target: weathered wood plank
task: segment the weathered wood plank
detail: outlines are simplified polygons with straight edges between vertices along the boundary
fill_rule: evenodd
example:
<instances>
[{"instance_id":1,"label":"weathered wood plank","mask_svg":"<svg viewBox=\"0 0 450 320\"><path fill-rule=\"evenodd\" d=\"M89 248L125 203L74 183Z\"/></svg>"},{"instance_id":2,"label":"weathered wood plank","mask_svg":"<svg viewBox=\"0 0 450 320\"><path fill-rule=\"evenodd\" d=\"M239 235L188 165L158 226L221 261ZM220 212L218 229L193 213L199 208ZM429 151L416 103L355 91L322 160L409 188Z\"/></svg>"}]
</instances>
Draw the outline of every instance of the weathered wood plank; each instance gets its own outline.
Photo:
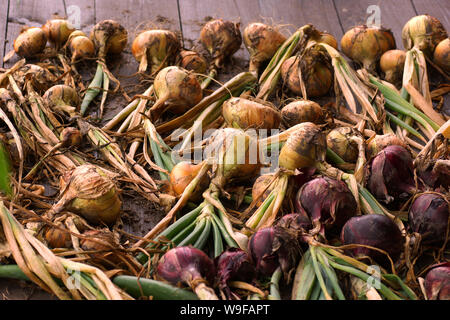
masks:
<instances>
[{"instance_id":1,"label":"weathered wood plank","mask_svg":"<svg viewBox=\"0 0 450 320\"><path fill-rule=\"evenodd\" d=\"M375 5L379 7L379 21L382 27L391 29L394 35L396 41L397 47L403 49L403 46L401 38L401 32L404 25L410 18L416 15L414 8L412 5L410 0L380 0L376 1L368 0L353 1L343 0L334 0L340 20L345 32L355 25L367 24L369 18L369 22L374 21L373 19L377 13L374 11L370 10L369 6Z\"/></svg>"},{"instance_id":2,"label":"weathered wood plank","mask_svg":"<svg viewBox=\"0 0 450 320\"><path fill-rule=\"evenodd\" d=\"M95 0L63 0L65 4L65 17L70 21L75 24L75 27L79 28L88 34L95 23Z\"/></svg>"},{"instance_id":3,"label":"weathered wood plank","mask_svg":"<svg viewBox=\"0 0 450 320\"><path fill-rule=\"evenodd\" d=\"M439 19L448 32L450 32L450 1L442 0L412 0L412 1L417 12L417 14L429 14Z\"/></svg>"},{"instance_id":4,"label":"weathered wood plank","mask_svg":"<svg viewBox=\"0 0 450 320\"><path fill-rule=\"evenodd\" d=\"M0 57L2 62L3 60L5 42L5 38L7 25L8 7L8 0L4 0L0 2ZM0 64L3 65L3 62Z\"/></svg>"}]
</instances>

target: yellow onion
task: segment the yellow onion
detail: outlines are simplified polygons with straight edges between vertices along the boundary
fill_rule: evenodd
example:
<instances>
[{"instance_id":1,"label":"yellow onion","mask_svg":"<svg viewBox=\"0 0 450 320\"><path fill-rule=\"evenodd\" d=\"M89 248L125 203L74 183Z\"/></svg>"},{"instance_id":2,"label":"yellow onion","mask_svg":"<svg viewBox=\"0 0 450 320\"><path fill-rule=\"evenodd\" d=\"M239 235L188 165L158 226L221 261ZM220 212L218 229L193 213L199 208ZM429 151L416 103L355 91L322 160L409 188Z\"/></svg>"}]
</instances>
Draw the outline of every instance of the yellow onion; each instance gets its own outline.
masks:
<instances>
[{"instance_id":1,"label":"yellow onion","mask_svg":"<svg viewBox=\"0 0 450 320\"><path fill-rule=\"evenodd\" d=\"M75 29L71 23L67 20L63 19L51 19L46 22L42 27L42 29L45 33L49 42L51 43L58 49L64 45L68 39L70 35Z\"/></svg>"},{"instance_id":2,"label":"yellow onion","mask_svg":"<svg viewBox=\"0 0 450 320\"><path fill-rule=\"evenodd\" d=\"M44 99L53 110L58 111L62 111L66 112L70 115L74 115L76 109L80 103L80 99L78 94L75 89L67 85L55 85L46 91L43 96Z\"/></svg>"},{"instance_id":3,"label":"yellow onion","mask_svg":"<svg viewBox=\"0 0 450 320\"><path fill-rule=\"evenodd\" d=\"M205 48L211 55L214 61L215 66L218 68L222 67L225 58L229 57L239 50L242 42L242 38L240 30L239 31L240 24L229 21L225 21L221 19L215 19L217 20L212 20L206 23L203 27L200 34L200 41Z\"/></svg>"},{"instance_id":4,"label":"yellow onion","mask_svg":"<svg viewBox=\"0 0 450 320\"><path fill-rule=\"evenodd\" d=\"M234 97L224 101L222 108L222 114L227 124L231 127L245 129L251 128L266 129L274 129L279 127L281 121L281 117L278 111L273 107L267 103L265 104L243 98Z\"/></svg>"},{"instance_id":5,"label":"yellow onion","mask_svg":"<svg viewBox=\"0 0 450 320\"><path fill-rule=\"evenodd\" d=\"M392 50L388 50L381 56L380 63L380 68L384 75L384 79L389 82L393 84L397 87L400 87L401 85L403 75L403 71L406 58L406 53L401 50L396 49Z\"/></svg>"},{"instance_id":6,"label":"yellow onion","mask_svg":"<svg viewBox=\"0 0 450 320\"><path fill-rule=\"evenodd\" d=\"M366 151L369 159L376 155L381 151L388 146L393 145L398 145L403 147L406 148L406 144L398 138L395 134L391 133L386 134L382 135L377 135L372 139L370 141L367 145Z\"/></svg>"},{"instance_id":7,"label":"yellow onion","mask_svg":"<svg viewBox=\"0 0 450 320\"><path fill-rule=\"evenodd\" d=\"M300 70L302 77L305 87L306 93L308 97L319 97L327 94L329 91L333 83L333 70L328 57L322 50L318 50L314 47L309 49L300 57L294 56L287 59L281 66L281 75L284 83L290 91L297 95L301 95L302 93L301 85L299 75Z\"/></svg>"},{"instance_id":8,"label":"yellow onion","mask_svg":"<svg viewBox=\"0 0 450 320\"><path fill-rule=\"evenodd\" d=\"M176 114L182 113L188 110L199 102L203 96L201 87L199 82L195 76L186 70L176 66L169 66L160 71L155 78L153 85L157 100L152 108L152 112L154 110L159 114L157 110L163 108L165 105L165 110L169 109Z\"/></svg>"},{"instance_id":9,"label":"yellow onion","mask_svg":"<svg viewBox=\"0 0 450 320\"><path fill-rule=\"evenodd\" d=\"M196 177L200 170L203 164L193 164L183 161L176 164L173 168L170 173L170 181L171 187L175 194L175 195L180 196L184 191L191 181ZM202 192L208 187L209 183L209 179L207 175L204 175L200 182L196 187L194 191L191 199L195 201L200 198Z\"/></svg>"},{"instance_id":10,"label":"yellow onion","mask_svg":"<svg viewBox=\"0 0 450 320\"><path fill-rule=\"evenodd\" d=\"M91 32L90 37L96 47L98 51L98 57L103 60L106 56L108 54L116 55L121 53L124 49L127 43L128 39L128 34L126 30L122 25L117 22L113 20L103 20L95 25Z\"/></svg>"},{"instance_id":11,"label":"yellow onion","mask_svg":"<svg viewBox=\"0 0 450 320\"><path fill-rule=\"evenodd\" d=\"M358 145L351 137L356 135L361 136L357 130L350 127L339 127L330 131L327 136L327 146L338 155L345 161L350 163L354 163L357 161L359 152Z\"/></svg>"},{"instance_id":12,"label":"yellow onion","mask_svg":"<svg viewBox=\"0 0 450 320\"><path fill-rule=\"evenodd\" d=\"M65 209L73 212L79 214L89 222L95 224L102 224L111 225L115 223L120 215L122 202L119 197L119 192L113 181L98 167L91 165L82 165L67 172L61 179L61 199L52 207L52 211L58 213Z\"/></svg>"},{"instance_id":13,"label":"yellow onion","mask_svg":"<svg viewBox=\"0 0 450 320\"><path fill-rule=\"evenodd\" d=\"M19 69L19 71L14 73L13 76L18 85L23 87L26 81L30 82L35 90L39 93L45 92L49 88L54 85L55 82L57 82L57 77L52 74L47 68L44 68L34 64L27 64Z\"/></svg>"},{"instance_id":14,"label":"yellow onion","mask_svg":"<svg viewBox=\"0 0 450 320\"><path fill-rule=\"evenodd\" d=\"M427 56L431 58L435 48L439 43L447 37L447 33L441 22L438 19L426 14L413 17L406 23L402 30L402 38L404 47L408 50L414 47L424 52Z\"/></svg>"},{"instance_id":15,"label":"yellow onion","mask_svg":"<svg viewBox=\"0 0 450 320\"><path fill-rule=\"evenodd\" d=\"M244 29L243 36L244 45L245 45L250 55L250 63L249 70L257 72L262 63L271 59L280 46L286 41L286 37L280 33L274 28L268 25L261 23L251 23Z\"/></svg>"},{"instance_id":16,"label":"yellow onion","mask_svg":"<svg viewBox=\"0 0 450 320\"><path fill-rule=\"evenodd\" d=\"M326 150L326 137L321 131L320 127L310 122L305 122L298 125L298 129L291 133L286 142L281 149L278 162L280 167L291 170L307 167L313 167L317 162L321 162L325 160Z\"/></svg>"},{"instance_id":17,"label":"yellow onion","mask_svg":"<svg viewBox=\"0 0 450 320\"><path fill-rule=\"evenodd\" d=\"M71 248L72 246L72 241L70 233L67 231L65 231L55 227L47 227L44 233L44 237L49 247L54 248Z\"/></svg>"},{"instance_id":18,"label":"yellow onion","mask_svg":"<svg viewBox=\"0 0 450 320\"><path fill-rule=\"evenodd\" d=\"M396 48L395 38L390 30L374 26L369 27L365 25L358 26L351 29L345 33L341 40L341 47L344 54L353 60L363 65L364 68L371 72L375 72L377 63L383 53L389 50Z\"/></svg>"},{"instance_id":19,"label":"yellow onion","mask_svg":"<svg viewBox=\"0 0 450 320\"><path fill-rule=\"evenodd\" d=\"M155 73L160 69L168 65L172 64L181 46L178 38L175 33L167 30L147 30L140 33L134 40L132 44L132 53L137 61L140 62L139 68L139 72L145 72L149 64L151 68L151 73Z\"/></svg>"},{"instance_id":20,"label":"yellow onion","mask_svg":"<svg viewBox=\"0 0 450 320\"><path fill-rule=\"evenodd\" d=\"M92 40L88 38L84 32L78 30L71 33L67 41L71 54L71 62L75 62L84 58L93 57L95 54L95 46Z\"/></svg>"},{"instance_id":21,"label":"yellow onion","mask_svg":"<svg viewBox=\"0 0 450 320\"><path fill-rule=\"evenodd\" d=\"M44 31L40 28L36 27L27 28L22 30L18 37L14 40L13 44L14 50L19 57L27 58L31 58L35 55L41 53L44 49L47 42L47 38Z\"/></svg>"},{"instance_id":22,"label":"yellow onion","mask_svg":"<svg viewBox=\"0 0 450 320\"><path fill-rule=\"evenodd\" d=\"M318 42L327 44L331 46L335 49L337 50L338 48L338 43L335 37L330 34L326 32L321 32L319 37L315 40Z\"/></svg>"},{"instance_id":23,"label":"yellow onion","mask_svg":"<svg viewBox=\"0 0 450 320\"><path fill-rule=\"evenodd\" d=\"M436 46L433 57L433 61L446 72L450 74L450 38L447 38L443 40Z\"/></svg>"},{"instance_id":24,"label":"yellow onion","mask_svg":"<svg viewBox=\"0 0 450 320\"><path fill-rule=\"evenodd\" d=\"M252 198L255 199L259 196L261 195L261 196L256 203L256 207L257 207L261 206L264 201L269 195L273 188L274 187L269 187L270 184L273 180L273 174L266 174L258 177L255 181L252 188Z\"/></svg>"},{"instance_id":25,"label":"yellow onion","mask_svg":"<svg viewBox=\"0 0 450 320\"><path fill-rule=\"evenodd\" d=\"M194 51L186 50L181 50L179 56L179 65L183 68L189 71L192 71L196 73L202 74L206 73L207 69L207 62L203 56L198 53Z\"/></svg>"},{"instance_id":26,"label":"yellow onion","mask_svg":"<svg viewBox=\"0 0 450 320\"><path fill-rule=\"evenodd\" d=\"M313 101L307 100L298 100L288 104L282 108L281 113L282 118L284 122L290 127L305 122L311 122L316 124L320 124L324 122L324 115L322 109L319 104Z\"/></svg>"}]
</instances>

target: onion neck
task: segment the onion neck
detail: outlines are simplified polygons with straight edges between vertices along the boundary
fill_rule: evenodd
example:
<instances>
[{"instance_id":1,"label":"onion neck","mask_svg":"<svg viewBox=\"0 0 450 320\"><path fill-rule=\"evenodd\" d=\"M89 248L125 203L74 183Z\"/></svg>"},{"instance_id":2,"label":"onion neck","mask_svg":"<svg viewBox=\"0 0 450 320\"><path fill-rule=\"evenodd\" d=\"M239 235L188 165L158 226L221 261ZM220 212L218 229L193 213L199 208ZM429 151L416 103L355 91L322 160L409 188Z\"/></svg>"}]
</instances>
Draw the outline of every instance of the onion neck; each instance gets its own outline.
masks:
<instances>
[{"instance_id":1,"label":"onion neck","mask_svg":"<svg viewBox=\"0 0 450 320\"><path fill-rule=\"evenodd\" d=\"M198 296L200 300L219 300L213 289L209 287L203 282L199 282L198 284L191 284L191 286L196 295Z\"/></svg>"}]
</instances>

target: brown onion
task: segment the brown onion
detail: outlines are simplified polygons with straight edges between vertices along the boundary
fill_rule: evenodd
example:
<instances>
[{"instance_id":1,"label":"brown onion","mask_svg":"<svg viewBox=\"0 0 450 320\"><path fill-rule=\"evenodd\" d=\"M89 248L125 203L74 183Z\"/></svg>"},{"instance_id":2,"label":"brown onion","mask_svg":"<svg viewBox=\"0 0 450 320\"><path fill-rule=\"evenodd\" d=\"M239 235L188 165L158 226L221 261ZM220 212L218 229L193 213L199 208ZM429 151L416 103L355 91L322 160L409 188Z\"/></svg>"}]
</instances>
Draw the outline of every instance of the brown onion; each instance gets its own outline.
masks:
<instances>
[{"instance_id":1,"label":"brown onion","mask_svg":"<svg viewBox=\"0 0 450 320\"><path fill-rule=\"evenodd\" d=\"M357 161L359 153L358 145L355 140L350 139L354 136L360 136L359 131L353 128L349 127L339 127L330 131L327 136L327 146L345 161L350 163L354 163Z\"/></svg>"},{"instance_id":2,"label":"brown onion","mask_svg":"<svg viewBox=\"0 0 450 320\"><path fill-rule=\"evenodd\" d=\"M55 85L47 90L44 94L43 97L50 107L56 111L63 111L67 113L72 116L75 115L75 111L80 103L80 99L78 94L75 89L67 85Z\"/></svg>"},{"instance_id":3,"label":"brown onion","mask_svg":"<svg viewBox=\"0 0 450 320\"><path fill-rule=\"evenodd\" d=\"M278 49L285 41L286 37L280 33L274 28L268 25L261 23L251 23L244 29L243 38L244 43L250 55L250 62L249 71L257 72L263 62L270 60Z\"/></svg>"},{"instance_id":4,"label":"brown onion","mask_svg":"<svg viewBox=\"0 0 450 320\"><path fill-rule=\"evenodd\" d=\"M18 37L14 40L13 44L14 50L19 57L27 58L31 58L35 55L41 53L44 49L47 42L47 38L44 31L40 28L37 27L33 27L22 30Z\"/></svg>"},{"instance_id":5,"label":"brown onion","mask_svg":"<svg viewBox=\"0 0 450 320\"><path fill-rule=\"evenodd\" d=\"M202 164L195 165L185 161L183 161L176 164L171 171L169 179L172 189L177 196L181 195L192 180L196 177L202 166ZM193 201L201 199L201 193L207 188L209 184L209 180L207 175L204 175L199 184L198 184L193 192L192 199Z\"/></svg>"},{"instance_id":6,"label":"brown onion","mask_svg":"<svg viewBox=\"0 0 450 320\"><path fill-rule=\"evenodd\" d=\"M305 86L307 97L319 97L328 93L333 83L333 71L332 67L323 51L311 48L301 57L294 56L287 59L281 66L281 75L284 83L290 91L297 95L301 95L302 92L299 75L299 67Z\"/></svg>"},{"instance_id":7,"label":"brown onion","mask_svg":"<svg viewBox=\"0 0 450 320\"><path fill-rule=\"evenodd\" d=\"M42 29L45 33L49 42L53 44L57 49L61 48L66 42L71 34L75 29L71 23L67 20L63 19L51 19L46 22L42 27Z\"/></svg>"},{"instance_id":8,"label":"brown onion","mask_svg":"<svg viewBox=\"0 0 450 320\"><path fill-rule=\"evenodd\" d=\"M380 62L380 68L384 75L384 79L389 82L393 84L397 87L400 87L401 85L403 75L403 71L406 58L406 54L403 50L399 50L395 49L396 50L389 50L384 53L381 57Z\"/></svg>"},{"instance_id":9,"label":"brown onion","mask_svg":"<svg viewBox=\"0 0 450 320\"><path fill-rule=\"evenodd\" d=\"M450 73L450 38L447 38L438 43L434 51L433 58L434 63L435 63L445 71L445 72Z\"/></svg>"},{"instance_id":10,"label":"brown onion","mask_svg":"<svg viewBox=\"0 0 450 320\"><path fill-rule=\"evenodd\" d=\"M92 40L87 37L84 32L78 30L71 33L67 41L71 54L71 59L72 63L73 63L84 58L94 57L95 53L95 46Z\"/></svg>"},{"instance_id":11,"label":"brown onion","mask_svg":"<svg viewBox=\"0 0 450 320\"><path fill-rule=\"evenodd\" d=\"M167 30L147 30L140 33L133 42L131 50L136 60L140 63L139 68L139 72L143 72L147 70L148 65L150 65L151 71L152 74L164 67L173 63L178 52L181 46L178 38L175 33Z\"/></svg>"},{"instance_id":12,"label":"brown onion","mask_svg":"<svg viewBox=\"0 0 450 320\"><path fill-rule=\"evenodd\" d=\"M71 248L72 246L72 241L70 233L68 231L64 231L58 228L54 227L47 227L44 233L44 237L48 245L52 248Z\"/></svg>"},{"instance_id":13,"label":"brown onion","mask_svg":"<svg viewBox=\"0 0 450 320\"><path fill-rule=\"evenodd\" d=\"M338 43L335 37L332 35L326 32L321 32L319 37L315 40L318 42L327 44L331 46L335 49L337 50L338 48Z\"/></svg>"},{"instance_id":14,"label":"brown onion","mask_svg":"<svg viewBox=\"0 0 450 320\"><path fill-rule=\"evenodd\" d=\"M205 48L211 55L214 60L214 63L217 68L221 68L225 59L233 55L240 48L242 41L241 31L239 30L240 24L229 21L225 21L221 19L215 19L217 20L212 20L206 23L203 27L200 34L200 41Z\"/></svg>"},{"instance_id":15,"label":"brown onion","mask_svg":"<svg viewBox=\"0 0 450 320\"><path fill-rule=\"evenodd\" d=\"M104 20L97 23L93 28L90 35L90 38L94 43L98 51L98 57L103 60L106 56L108 54L116 55L121 53L124 49L127 43L128 39L128 34L126 29L122 25L117 22L113 20Z\"/></svg>"},{"instance_id":16,"label":"brown onion","mask_svg":"<svg viewBox=\"0 0 450 320\"><path fill-rule=\"evenodd\" d=\"M320 105L313 101L307 100L297 100L290 103L283 107L281 111L281 115L284 122L290 127L292 127L300 123L307 122L311 122L315 124L322 124L324 121L324 114Z\"/></svg>"},{"instance_id":17,"label":"brown onion","mask_svg":"<svg viewBox=\"0 0 450 320\"><path fill-rule=\"evenodd\" d=\"M358 26L351 29L345 33L341 40L341 47L344 54L353 60L363 65L364 68L371 72L375 72L378 61L383 53L389 50L396 48L395 38L390 30L374 26L369 27L365 25Z\"/></svg>"},{"instance_id":18,"label":"brown onion","mask_svg":"<svg viewBox=\"0 0 450 320\"><path fill-rule=\"evenodd\" d=\"M279 127L281 121L281 117L278 111L268 103L263 104L258 102L243 98L233 97L224 102L222 108L222 114L227 124L231 127L245 129L253 128L262 129L275 129Z\"/></svg>"},{"instance_id":19,"label":"brown onion","mask_svg":"<svg viewBox=\"0 0 450 320\"><path fill-rule=\"evenodd\" d=\"M206 73L207 69L207 62L203 56L198 53L194 51L186 50L181 50L179 56L180 59L179 64L181 67L189 71L192 71L196 73L202 74Z\"/></svg>"},{"instance_id":20,"label":"brown onion","mask_svg":"<svg viewBox=\"0 0 450 320\"><path fill-rule=\"evenodd\" d=\"M447 37L447 33L441 22L438 19L426 14L413 17L406 23L402 30L402 38L405 49L409 50L414 47L424 52L427 56L431 58L435 48L439 43Z\"/></svg>"}]
</instances>

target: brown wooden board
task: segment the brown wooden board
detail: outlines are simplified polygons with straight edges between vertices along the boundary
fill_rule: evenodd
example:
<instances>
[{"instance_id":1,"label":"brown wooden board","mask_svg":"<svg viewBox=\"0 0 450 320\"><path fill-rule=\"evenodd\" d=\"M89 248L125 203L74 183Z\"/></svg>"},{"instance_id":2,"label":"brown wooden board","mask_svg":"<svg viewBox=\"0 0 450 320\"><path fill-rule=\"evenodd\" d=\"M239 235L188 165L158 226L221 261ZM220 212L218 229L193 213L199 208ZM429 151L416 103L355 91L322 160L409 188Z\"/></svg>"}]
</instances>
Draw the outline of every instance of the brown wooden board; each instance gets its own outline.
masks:
<instances>
[{"instance_id":1,"label":"brown wooden board","mask_svg":"<svg viewBox=\"0 0 450 320\"><path fill-rule=\"evenodd\" d=\"M401 32L404 25L409 19L416 15L414 8L410 0L376 0L378 1L368 0L353 1L345 0L334 0L337 12L345 32L354 26L373 22L372 17L374 17L375 11L371 11L369 7L375 5L379 7L380 19L381 26L389 29L393 32L396 42L397 48L404 49L401 37Z\"/></svg>"},{"instance_id":2,"label":"brown wooden board","mask_svg":"<svg viewBox=\"0 0 450 320\"><path fill-rule=\"evenodd\" d=\"M440 20L447 32L450 32L450 1L446 0L411 0L418 14L428 14L435 17Z\"/></svg>"},{"instance_id":3,"label":"brown wooden board","mask_svg":"<svg viewBox=\"0 0 450 320\"><path fill-rule=\"evenodd\" d=\"M6 31L7 26L8 6L8 0L4 0L0 2L0 56L2 62L3 60L4 50ZM1 63L0 63L1 66L3 64Z\"/></svg>"}]
</instances>

